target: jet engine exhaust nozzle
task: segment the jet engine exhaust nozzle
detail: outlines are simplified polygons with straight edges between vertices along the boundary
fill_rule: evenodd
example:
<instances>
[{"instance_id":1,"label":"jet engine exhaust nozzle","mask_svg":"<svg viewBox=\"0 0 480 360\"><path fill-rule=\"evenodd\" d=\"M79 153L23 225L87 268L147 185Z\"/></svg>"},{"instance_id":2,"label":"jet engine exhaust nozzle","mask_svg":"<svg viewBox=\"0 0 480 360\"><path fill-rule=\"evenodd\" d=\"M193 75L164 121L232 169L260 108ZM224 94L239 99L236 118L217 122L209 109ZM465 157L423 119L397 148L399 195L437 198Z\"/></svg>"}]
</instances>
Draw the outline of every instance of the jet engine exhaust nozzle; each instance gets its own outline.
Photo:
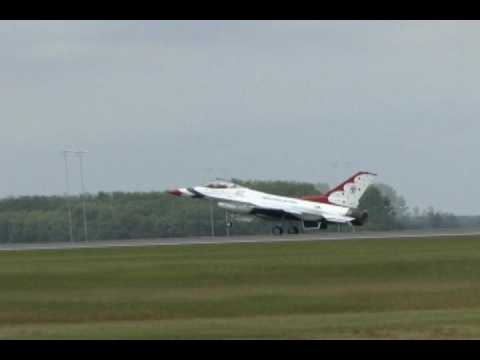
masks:
<instances>
[{"instance_id":1,"label":"jet engine exhaust nozzle","mask_svg":"<svg viewBox=\"0 0 480 360\"><path fill-rule=\"evenodd\" d=\"M368 213L366 210L362 211L357 209L351 209L347 214L347 216L350 216L354 218L355 219L351 221L352 224L357 226L361 226L365 224L368 218Z\"/></svg>"}]
</instances>

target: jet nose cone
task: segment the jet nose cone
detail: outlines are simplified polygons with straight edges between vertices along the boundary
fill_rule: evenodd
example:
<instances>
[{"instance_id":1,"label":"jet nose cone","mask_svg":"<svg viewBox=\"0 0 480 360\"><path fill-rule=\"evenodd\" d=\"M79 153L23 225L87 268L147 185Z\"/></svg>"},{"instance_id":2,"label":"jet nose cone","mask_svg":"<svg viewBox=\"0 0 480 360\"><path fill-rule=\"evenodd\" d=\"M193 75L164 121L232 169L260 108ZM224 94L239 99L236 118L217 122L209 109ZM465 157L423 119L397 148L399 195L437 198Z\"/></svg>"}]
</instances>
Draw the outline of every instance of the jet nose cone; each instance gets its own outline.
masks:
<instances>
[{"instance_id":1,"label":"jet nose cone","mask_svg":"<svg viewBox=\"0 0 480 360\"><path fill-rule=\"evenodd\" d=\"M172 190L168 190L167 192L172 195L177 196L182 196L182 192L178 189L174 189Z\"/></svg>"}]
</instances>

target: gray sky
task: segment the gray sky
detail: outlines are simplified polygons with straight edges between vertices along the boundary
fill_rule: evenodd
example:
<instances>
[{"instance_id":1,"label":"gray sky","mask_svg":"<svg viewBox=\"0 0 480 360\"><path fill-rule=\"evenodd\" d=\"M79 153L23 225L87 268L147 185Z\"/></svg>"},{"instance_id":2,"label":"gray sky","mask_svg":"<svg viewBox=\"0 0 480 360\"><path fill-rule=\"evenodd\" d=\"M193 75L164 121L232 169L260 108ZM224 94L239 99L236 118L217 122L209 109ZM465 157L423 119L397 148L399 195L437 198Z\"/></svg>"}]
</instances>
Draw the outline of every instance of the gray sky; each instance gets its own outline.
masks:
<instances>
[{"instance_id":1,"label":"gray sky","mask_svg":"<svg viewBox=\"0 0 480 360\"><path fill-rule=\"evenodd\" d=\"M480 82L480 23L472 21L305 21L131 21L1 21L0 26L0 162L3 170L0 179L0 196L42 194L62 194L65 190L63 160L59 150L67 146L89 150L85 163L87 191L150 191L201 183L213 175L251 179L277 179L337 183L358 169L379 172L379 181L392 185L411 205L428 206L461 214L478 214L479 186ZM72 189L78 191L78 162L71 160Z\"/></svg>"}]
</instances>

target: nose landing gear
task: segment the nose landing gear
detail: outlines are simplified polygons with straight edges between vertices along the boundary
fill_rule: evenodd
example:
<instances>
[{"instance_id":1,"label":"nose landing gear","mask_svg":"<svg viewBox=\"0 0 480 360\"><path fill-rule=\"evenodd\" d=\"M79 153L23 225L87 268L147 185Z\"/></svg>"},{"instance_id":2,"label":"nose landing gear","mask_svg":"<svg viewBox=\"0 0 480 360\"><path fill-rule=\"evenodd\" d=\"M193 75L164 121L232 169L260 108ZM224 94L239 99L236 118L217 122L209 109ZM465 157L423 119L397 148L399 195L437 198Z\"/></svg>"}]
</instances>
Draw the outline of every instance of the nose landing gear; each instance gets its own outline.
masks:
<instances>
[{"instance_id":1,"label":"nose landing gear","mask_svg":"<svg viewBox=\"0 0 480 360\"><path fill-rule=\"evenodd\" d=\"M225 212L225 222L226 234L228 238L230 235L230 230L233 225L233 216L226 211Z\"/></svg>"}]
</instances>

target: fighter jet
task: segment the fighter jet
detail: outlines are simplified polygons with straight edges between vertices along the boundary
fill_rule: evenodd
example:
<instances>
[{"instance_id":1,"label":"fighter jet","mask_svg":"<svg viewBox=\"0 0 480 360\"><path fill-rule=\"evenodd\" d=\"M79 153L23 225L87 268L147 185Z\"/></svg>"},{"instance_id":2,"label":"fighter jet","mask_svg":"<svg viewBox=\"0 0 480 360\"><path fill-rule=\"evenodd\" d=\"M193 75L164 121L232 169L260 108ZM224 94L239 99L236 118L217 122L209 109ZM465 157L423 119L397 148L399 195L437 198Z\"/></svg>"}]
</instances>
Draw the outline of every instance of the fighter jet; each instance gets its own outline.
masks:
<instances>
[{"instance_id":1,"label":"fighter jet","mask_svg":"<svg viewBox=\"0 0 480 360\"><path fill-rule=\"evenodd\" d=\"M218 207L227 210L232 216L226 226L231 226L234 219L241 221L250 221L257 217L263 219L277 222L272 228L272 234L277 235L282 235L286 224L288 224L287 233L292 234L300 233L298 223L303 231L322 229L326 229L329 224L347 224L352 226L361 226L367 221L368 215L367 211L358 209L359 200L373 180L376 174L370 172L360 171L349 178L333 189L322 195L313 195L297 198L274 195L250 189L229 181L221 180L212 181L203 186L198 186L187 188L180 188L167 191L172 195L191 198L209 200L217 203Z\"/></svg>"}]
</instances>

